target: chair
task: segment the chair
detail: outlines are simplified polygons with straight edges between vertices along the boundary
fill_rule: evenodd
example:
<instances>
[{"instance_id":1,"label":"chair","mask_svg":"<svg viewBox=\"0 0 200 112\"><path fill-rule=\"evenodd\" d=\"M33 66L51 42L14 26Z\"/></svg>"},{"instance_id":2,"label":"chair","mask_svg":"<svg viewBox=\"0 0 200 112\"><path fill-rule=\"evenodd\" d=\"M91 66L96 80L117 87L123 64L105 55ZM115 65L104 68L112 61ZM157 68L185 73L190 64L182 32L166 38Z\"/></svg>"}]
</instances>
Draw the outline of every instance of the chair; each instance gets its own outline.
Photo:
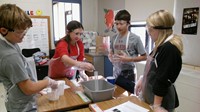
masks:
<instances>
[{"instance_id":1,"label":"chair","mask_svg":"<svg viewBox=\"0 0 200 112\"><path fill-rule=\"evenodd\" d=\"M49 52L49 59L50 59L54 56L55 50L56 49L50 49Z\"/></svg>"},{"instance_id":2,"label":"chair","mask_svg":"<svg viewBox=\"0 0 200 112\"><path fill-rule=\"evenodd\" d=\"M31 49L22 49L22 54L26 57L30 57L35 53L42 50L39 49L41 48L33 48Z\"/></svg>"}]
</instances>

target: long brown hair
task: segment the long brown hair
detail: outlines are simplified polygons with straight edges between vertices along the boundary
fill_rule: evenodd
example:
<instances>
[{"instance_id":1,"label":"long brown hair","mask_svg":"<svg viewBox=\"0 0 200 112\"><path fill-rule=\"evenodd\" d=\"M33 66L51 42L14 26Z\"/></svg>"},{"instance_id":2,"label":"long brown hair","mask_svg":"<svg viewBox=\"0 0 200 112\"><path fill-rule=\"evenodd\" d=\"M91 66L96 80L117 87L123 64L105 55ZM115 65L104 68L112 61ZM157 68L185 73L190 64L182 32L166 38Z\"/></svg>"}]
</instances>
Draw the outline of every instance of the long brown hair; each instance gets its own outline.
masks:
<instances>
[{"instance_id":1,"label":"long brown hair","mask_svg":"<svg viewBox=\"0 0 200 112\"><path fill-rule=\"evenodd\" d=\"M68 44L69 45L71 41L71 39L69 34L75 30L76 29L80 28L84 29L83 25L79 22L75 20L71 21L67 24L66 29L66 35L56 43L56 46L58 42L59 44L60 40L64 39ZM68 45L68 51L70 54L70 49Z\"/></svg>"}]
</instances>

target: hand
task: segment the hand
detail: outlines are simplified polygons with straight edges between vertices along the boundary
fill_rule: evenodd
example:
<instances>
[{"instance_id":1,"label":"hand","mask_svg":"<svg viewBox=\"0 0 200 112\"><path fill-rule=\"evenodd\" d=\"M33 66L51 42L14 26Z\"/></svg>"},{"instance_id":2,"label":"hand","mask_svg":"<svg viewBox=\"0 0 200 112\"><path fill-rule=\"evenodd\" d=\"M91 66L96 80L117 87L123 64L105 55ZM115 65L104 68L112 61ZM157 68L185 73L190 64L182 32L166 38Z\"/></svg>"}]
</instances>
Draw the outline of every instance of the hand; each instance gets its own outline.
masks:
<instances>
[{"instance_id":1,"label":"hand","mask_svg":"<svg viewBox=\"0 0 200 112\"><path fill-rule=\"evenodd\" d=\"M89 80L89 76L88 78L87 73L86 75L84 71L80 71L80 76L84 81L88 81Z\"/></svg>"},{"instance_id":2,"label":"hand","mask_svg":"<svg viewBox=\"0 0 200 112\"><path fill-rule=\"evenodd\" d=\"M120 53L115 55L116 59L117 57L119 61L122 62L130 62L130 58L132 57L127 56L127 54L126 53L121 51Z\"/></svg>"},{"instance_id":3,"label":"hand","mask_svg":"<svg viewBox=\"0 0 200 112\"><path fill-rule=\"evenodd\" d=\"M110 52L109 51L108 58L110 61L111 62L113 62L113 54L114 53Z\"/></svg>"},{"instance_id":4,"label":"hand","mask_svg":"<svg viewBox=\"0 0 200 112\"><path fill-rule=\"evenodd\" d=\"M156 112L169 112L167 110L159 105L155 105L157 106L153 106L153 111Z\"/></svg>"},{"instance_id":5,"label":"hand","mask_svg":"<svg viewBox=\"0 0 200 112\"><path fill-rule=\"evenodd\" d=\"M118 62L116 63L121 62L121 60L118 54L114 54L113 56L112 54L112 62L114 63Z\"/></svg>"},{"instance_id":6,"label":"hand","mask_svg":"<svg viewBox=\"0 0 200 112\"><path fill-rule=\"evenodd\" d=\"M120 62L120 58L115 54L114 55L112 51L110 51L108 55L108 60L109 58L110 62L114 63L118 62L116 63Z\"/></svg>"},{"instance_id":7,"label":"hand","mask_svg":"<svg viewBox=\"0 0 200 112\"><path fill-rule=\"evenodd\" d=\"M43 79L48 80L48 87L51 87L53 89L57 89L58 87L58 82L54 80L47 76Z\"/></svg>"},{"instance_id":8,"label":"hand","mask_svg":"<svg viewBox=\"0 0 200 112\"><path fill-rule=\"evenodd\" d=\"M83 62L79 62L77 66L79 68L83 70L85 70L91 72L96 69L94 67L91 63Z\"/></svg>"},{"instance_id":9,"label":"hand","mask_svg":"<svg viewBox=\"0 0 200 112\"><path fill-rule=\"evenodd\" d=\"M135 91L137 96L139 96L139 94L142 90L142 81L143 77L141 76L138 81L135 87Z\"/></svg>"}]
</instances>

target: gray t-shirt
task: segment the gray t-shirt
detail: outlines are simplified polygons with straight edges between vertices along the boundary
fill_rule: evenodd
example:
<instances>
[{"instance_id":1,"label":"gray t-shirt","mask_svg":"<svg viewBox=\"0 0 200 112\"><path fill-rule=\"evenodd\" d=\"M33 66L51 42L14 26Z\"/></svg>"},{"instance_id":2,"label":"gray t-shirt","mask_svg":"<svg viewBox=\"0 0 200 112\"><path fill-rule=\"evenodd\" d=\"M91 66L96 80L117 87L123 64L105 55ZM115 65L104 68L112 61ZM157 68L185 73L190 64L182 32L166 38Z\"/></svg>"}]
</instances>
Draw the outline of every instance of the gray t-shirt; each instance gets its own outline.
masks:
<instances>
[{"instance_id":1,"label":"gray t-shirt","mask_svg":"<svg viewBox=\"0 0 200 112\"><path fill-rule=\"evenodd\" d=\"M116 53L120 51L124 52L128 55L132 57L136 57L140 54L141 55L146 53L145 49L139 36L136 35L130 32L128 39L128 46L126 42L127 42L127 35L124 36L126 37L120 37L118 34L114 35L111 41L111 46L110 46L112 50L112 52L113 50L115 54ZM120 65L121 70L127 70L134 69L135 65L134 66L134 62L126 62L128 63L123 63Z\"/></svg>"},{"instance_id":2,"label":"gray t-shirt","mask_svg":"<svg viewBox=\"0 0 200 112\"><path fill-rule=\"evenodd\" d=\"M35 112L37 108L36 105L35 94L33 95L25 95L17 85L17 83L18 83L25 80L30 79L33 81L36 81L35 76L32 74L28 64L27 65L26 59L22 56L21 51L18 45L16 44L12 44L5 40L5 38L0 35L0 80L2 81L5 88L8 93L8 101L5 103L7 111L14 112Z\"/></svg>"}]
</instances>

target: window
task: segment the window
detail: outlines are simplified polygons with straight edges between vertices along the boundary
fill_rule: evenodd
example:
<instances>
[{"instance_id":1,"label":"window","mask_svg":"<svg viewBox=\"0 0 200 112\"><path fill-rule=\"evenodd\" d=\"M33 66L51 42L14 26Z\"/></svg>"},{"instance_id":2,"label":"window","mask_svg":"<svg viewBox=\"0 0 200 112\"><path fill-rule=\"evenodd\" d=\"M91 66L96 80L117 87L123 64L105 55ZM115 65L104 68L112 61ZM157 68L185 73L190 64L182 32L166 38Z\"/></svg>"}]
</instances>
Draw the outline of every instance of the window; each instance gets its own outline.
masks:
<instances>
[{"instance_id":1,"label":"window","mask_svg":"<svg viewBox=\"0 0 200 112\"><path fill-rule=\"evenodd\" d=\"M80 22L82 21L82 16L81 9L82 11L81 7L82 8L81 4L81 0L53 0L53 21L54 25L53 23L54 31L54 41L57 41L64 36L65 36L66 32L66 28L65 30L67 24L72 20L76 20Z\"/></svg>"},{"instance_id":2,"label":"window","mask_svg":"<svg viewBox=\"0 0 200 112\"><path fill-rule=\"evenodd\" d=\"M131 32L139 36L140 36L142 42L145 48L147 53L150 53L152 50L154 46L154 44L152 40L148 34L146 30L146 22L131 22L130 29Z\"/></svg>"}]
</instances>

